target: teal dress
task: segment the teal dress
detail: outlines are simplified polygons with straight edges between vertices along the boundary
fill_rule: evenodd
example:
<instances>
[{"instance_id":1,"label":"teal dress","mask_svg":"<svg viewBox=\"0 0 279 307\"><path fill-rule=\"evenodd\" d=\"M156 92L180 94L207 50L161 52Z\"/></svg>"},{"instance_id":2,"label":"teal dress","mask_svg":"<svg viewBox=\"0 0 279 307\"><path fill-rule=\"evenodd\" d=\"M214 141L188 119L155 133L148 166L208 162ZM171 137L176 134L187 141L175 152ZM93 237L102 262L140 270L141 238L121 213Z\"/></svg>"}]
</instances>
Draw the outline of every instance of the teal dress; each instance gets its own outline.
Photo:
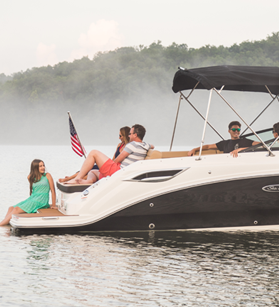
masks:
<instances>
[{"instance_id":1,"label":"teal dress","mask_svg":"<svg viewBox=\"0 0 279 307\"><path fill-rule=\"evenodd\" d=\"M22 209L24 211L28 213L33 213L37 212L38 209L42 209L49 208L49 194L50 188L48 180L46 176L46 174L43 174L40 180L40 181L33 183L32 188L32 193L30 197L14 206L14 207L18 207Z\"/></svg>"}]
</instances>

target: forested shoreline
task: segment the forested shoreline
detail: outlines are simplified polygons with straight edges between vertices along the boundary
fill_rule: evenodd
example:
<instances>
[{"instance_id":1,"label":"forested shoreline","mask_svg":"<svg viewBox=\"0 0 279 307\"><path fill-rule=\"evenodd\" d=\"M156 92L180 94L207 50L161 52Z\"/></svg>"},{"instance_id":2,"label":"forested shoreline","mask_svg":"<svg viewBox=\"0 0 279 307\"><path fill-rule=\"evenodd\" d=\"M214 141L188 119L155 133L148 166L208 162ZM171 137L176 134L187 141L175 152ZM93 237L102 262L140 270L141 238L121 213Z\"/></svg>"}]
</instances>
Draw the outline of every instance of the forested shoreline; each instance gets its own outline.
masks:
<instances>
[{"instance_id":1,"label":"forested shoreline","mask_svg":"<svg viewBox=\"0 0 279 307\"><path fill-rule=\"evenodd\" d=\"M189 47L185 44L179 45L175 43L165 48L159 41L148 46L130 47L123 47L112 51L97 53L92 60L87 57L71 62L62 62L52 66L33 68L26 71L16 73L11 76L0 75L0 98L17 97L30 100L45 99L68 99L73 100L99 98L103 100L112 99L118 99L124 96L138 93L138 88L157 88L163 91L169 91L171 86L170 81L178 66L189 68L216 65L232 65L279 66L279 31L263 40L251 42L247 41L227 47L221 46L217 47L208 45L197 49Z\"/></svg>"},{"instance_id":2,"label":"forested shoreline","mask_svg":"<svg viewBox=\"0 0 279 307\"><path fill-rule=\"evenodd\" d=\"M100 118L111 112L115 113L113 119L118 125L132 110L131 103L142 104L145 109L151 102L162 98L166 100L174 95L171 90L173 76L179 66L189 68L218 65L279 66L279 32L277 32L260 41L247 41L227 47L206 45L200 48L190 48L185 44L178 45L174 43L169 46L163 46L160 41L152 43L150 46L124 47L111 51L98 53L91 59L87 57L71 62L62 62L53 66L37 67L8 76L0 72L0 88L1 120L7 124L27 126L22 117L23 112L27 118L27 122L32 122L36 125L41 122L36 118L39 111L44 116L53 116L54 126L52 130L59 129L59 120L66 109L73 110L85 119L90 121L90 115L94 114L96 124L100 126L105 117ZM15 136L11 133L9 140L16 140ZM105 144L110 138L100 138ZM120 113L120 109L125 109L126 113ZM57 143L59 139L53 138L53 142ZM163 103L161 108L169 108ZM143 112L148 120L148 115ZM22 138L26 142L27 138Z\"/></svg>"}]
</instances>

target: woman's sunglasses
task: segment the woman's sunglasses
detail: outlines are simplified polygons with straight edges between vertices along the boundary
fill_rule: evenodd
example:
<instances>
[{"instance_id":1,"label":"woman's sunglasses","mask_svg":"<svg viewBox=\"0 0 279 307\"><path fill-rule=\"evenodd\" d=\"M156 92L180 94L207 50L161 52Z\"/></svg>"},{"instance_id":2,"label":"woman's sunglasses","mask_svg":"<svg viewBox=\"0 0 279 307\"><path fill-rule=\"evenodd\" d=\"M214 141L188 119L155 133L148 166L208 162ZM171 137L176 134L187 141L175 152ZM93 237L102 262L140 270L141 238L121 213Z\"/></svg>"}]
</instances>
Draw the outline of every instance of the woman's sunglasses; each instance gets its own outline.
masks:
<instances>
[{"instance_id":1,"label":"woman's sunglasses","mask_svg":"<svg viewBox=\"0 0 279 307\"><path fill-rule=\"evenodd\" d=\"M234 128L230 129L234 132L236 131L240 132L242 130L239 128Z\"/></svg>"}]
</instances>

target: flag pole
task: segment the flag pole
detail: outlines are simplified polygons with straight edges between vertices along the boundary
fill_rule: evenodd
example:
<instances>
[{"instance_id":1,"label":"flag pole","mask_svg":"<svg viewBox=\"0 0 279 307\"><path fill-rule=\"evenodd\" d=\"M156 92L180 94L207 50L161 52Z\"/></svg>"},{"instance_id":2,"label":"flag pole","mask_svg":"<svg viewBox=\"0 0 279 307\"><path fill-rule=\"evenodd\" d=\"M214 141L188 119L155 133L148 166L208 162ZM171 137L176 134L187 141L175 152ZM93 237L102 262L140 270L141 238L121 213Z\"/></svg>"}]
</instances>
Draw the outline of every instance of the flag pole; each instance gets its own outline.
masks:
<instances>
[{"instance_id":1,"label":"flag pole","mask_svg":"<svg viewBox=\"0 0 279 307\"><path fill-rule=\"evenodd\" d=\"M83 149L83 147L79 137L73 121L72 117L70 113L70 111L67 112L69 117L71 120L73 125L76 132L77 138L80 144L81 149L86 160L86 155Z\"/></svg>"}]
</instances>

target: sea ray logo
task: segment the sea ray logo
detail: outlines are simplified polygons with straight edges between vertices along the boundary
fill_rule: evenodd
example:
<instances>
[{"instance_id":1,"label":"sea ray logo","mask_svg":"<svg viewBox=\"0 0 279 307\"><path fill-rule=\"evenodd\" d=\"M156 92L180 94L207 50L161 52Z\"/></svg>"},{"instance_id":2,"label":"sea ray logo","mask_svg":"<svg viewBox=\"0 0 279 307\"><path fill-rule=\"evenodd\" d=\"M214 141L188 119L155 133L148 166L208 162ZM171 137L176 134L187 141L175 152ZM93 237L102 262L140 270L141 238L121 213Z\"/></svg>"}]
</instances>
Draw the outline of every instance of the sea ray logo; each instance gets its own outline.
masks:
<instances>
[{"instance_id":1,"label":"sea ray logo","mask_svg":"<svg viewBox=\"0 0 279 307\"><path fill-rule=\"evenodd\" d=\"M262 188L263 191L268 192L279 192L279 184L272 184L274 185L269 185Z\"/></svg>"}]
</instances>

